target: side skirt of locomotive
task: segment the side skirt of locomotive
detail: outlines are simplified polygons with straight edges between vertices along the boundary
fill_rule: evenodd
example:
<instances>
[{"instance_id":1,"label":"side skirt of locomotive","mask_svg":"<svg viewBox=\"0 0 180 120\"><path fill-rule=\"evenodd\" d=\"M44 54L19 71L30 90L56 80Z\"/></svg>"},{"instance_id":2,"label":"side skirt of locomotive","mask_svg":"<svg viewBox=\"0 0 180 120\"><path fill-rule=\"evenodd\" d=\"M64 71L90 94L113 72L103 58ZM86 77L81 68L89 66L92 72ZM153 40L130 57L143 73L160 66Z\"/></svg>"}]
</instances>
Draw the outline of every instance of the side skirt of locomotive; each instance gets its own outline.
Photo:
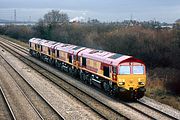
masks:
<instances>
[{"instance_id":1,"label":"side skirt of locomotive","mask_svg":"<svg viewBox=\"0 0 180 120\"><path fill-rule=\"evenodd\" d=\"M99 88L104 89L105 92L111 95L114 95L119 92L119 90L117 84L111 81L105 79L92 73L88 72L84 70L80 70L79 75L80 75L80 79L85 83L91 85L93 85Z\"/></svg>"}]
</instances>

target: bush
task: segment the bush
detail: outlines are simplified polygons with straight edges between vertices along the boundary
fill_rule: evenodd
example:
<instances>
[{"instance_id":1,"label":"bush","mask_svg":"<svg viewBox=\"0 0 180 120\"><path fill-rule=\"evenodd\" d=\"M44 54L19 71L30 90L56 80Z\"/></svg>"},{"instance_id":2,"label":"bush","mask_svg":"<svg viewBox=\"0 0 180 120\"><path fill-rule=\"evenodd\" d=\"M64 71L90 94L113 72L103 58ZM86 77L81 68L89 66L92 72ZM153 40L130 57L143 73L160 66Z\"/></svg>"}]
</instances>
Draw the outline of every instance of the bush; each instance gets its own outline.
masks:
<instances>
[{"instance_id":1,"label":"bush","mask_svg":"<svg viewBox=\"0 0 180 120\"><path fill-rule=\"evenodd\" d=\"M6 35L13 38L17 39L21 39L19 40L26 42L29 41L27 40L33 37L34 33L34 32L30 26L20 26L12 25L8 25L3 27L4 31L5 32L0 34L5 35Z\"/></svg>"},{"instance_id":2,"label":"bush","mask_svg":"<svg viewBox=\"0 0 180 120\"><path fill-rule=\"evenodd\" d=\"M175 94L176 94L180 95L180 72L176 73L175 75L173 75L171 79L166 82L166 85L167 89L171 91Z\"/></svg>"}]
</instances>

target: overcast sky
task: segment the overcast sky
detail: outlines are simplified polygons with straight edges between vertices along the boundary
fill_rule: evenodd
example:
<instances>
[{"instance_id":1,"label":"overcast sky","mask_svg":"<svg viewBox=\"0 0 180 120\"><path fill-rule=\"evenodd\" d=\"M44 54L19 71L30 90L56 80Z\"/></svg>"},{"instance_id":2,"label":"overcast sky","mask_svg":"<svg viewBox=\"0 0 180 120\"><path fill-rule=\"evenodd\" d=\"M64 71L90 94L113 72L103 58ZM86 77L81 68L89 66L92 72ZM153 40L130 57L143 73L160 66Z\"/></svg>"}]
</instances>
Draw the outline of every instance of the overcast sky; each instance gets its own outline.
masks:
<instances>
[{"instance_id":1,"label":"overcast sky","mask_svg":"<svg viewBox=\"0 0 180 120\"><path fill-rule=\"evenodd\" d=\"M60 10L66 13L67 13L70 18L71 19L77 17L82 17L86 19L91 18L95 18L101 21L121 21L129 19L131 19L131 15L133 19L142 21L147 20L156 20L162 22L166 22L171 23L180 18L180 0L0 0L0 19L8 19L13 20L14 18L14 9L16 9L17 19L18 20L25 20L23 21L32 20L38 20L38 19L43 17L44 14L53 9L58 10Z\"/></svg>"}]
</instances>

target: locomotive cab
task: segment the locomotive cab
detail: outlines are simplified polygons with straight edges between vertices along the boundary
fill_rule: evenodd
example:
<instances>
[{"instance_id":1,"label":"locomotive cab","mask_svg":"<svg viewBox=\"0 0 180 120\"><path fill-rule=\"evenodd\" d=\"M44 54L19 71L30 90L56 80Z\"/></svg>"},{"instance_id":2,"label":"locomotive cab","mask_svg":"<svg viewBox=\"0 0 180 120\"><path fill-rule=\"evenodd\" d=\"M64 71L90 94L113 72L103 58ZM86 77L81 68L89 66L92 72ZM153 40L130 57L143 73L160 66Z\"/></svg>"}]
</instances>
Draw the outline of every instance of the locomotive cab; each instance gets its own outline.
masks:
<instances>
[{"instance_id":1,"label":"locomotive cab","mask_svg":"<svg viewBox=\"0 0 180 120\"><path fill-rule=\"evenodd\" d=\"M144 96L145 88L144 88L146 84L146 73L145 66L143 62L134 58L131 58L119 64L117 68L117 84L119 87L120 92L130 92L131 96L131 97L136 98L140 98Z\"/></svg>"}]
</instances>

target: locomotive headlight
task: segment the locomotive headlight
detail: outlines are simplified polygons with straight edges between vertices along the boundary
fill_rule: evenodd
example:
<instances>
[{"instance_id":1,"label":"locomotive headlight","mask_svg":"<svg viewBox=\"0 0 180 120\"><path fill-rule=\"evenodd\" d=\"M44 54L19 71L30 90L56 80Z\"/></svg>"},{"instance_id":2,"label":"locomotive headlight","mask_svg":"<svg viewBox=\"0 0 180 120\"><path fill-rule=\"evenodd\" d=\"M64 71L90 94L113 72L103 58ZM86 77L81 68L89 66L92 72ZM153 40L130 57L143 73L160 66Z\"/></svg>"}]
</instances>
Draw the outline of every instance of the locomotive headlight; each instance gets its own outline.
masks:
<instances>
[{"instance_id":1,"label":"locomotive headlight","mask_svg":"<svg viewBox=\"0 0 180 120\"><path fill-rule=\"evenodd\" d=\"M145 85L145 83L143 82L138 82L139 85Z\"/></svg>"},{"instance_id":2,"label":"locomotive headlight","mask_svg":"<svg viewBox=\"0 0 180 120\"><path fill-rule=\"evenodd\" d=\"M138 84L141 85L145 85L145 83L143 81L145 80L141 78L138 79Z\"/></svg>"},{"instance_id":3,"label":"locomotive headlight","mask_svg":"<svg viewBox=\"0 0 180 120\"><path fill-rule=\"evenodd\" d=\"M121 87L121 85L125 85L125 82L120 82L118 83Z\"/></svg>"}]
</instances>

